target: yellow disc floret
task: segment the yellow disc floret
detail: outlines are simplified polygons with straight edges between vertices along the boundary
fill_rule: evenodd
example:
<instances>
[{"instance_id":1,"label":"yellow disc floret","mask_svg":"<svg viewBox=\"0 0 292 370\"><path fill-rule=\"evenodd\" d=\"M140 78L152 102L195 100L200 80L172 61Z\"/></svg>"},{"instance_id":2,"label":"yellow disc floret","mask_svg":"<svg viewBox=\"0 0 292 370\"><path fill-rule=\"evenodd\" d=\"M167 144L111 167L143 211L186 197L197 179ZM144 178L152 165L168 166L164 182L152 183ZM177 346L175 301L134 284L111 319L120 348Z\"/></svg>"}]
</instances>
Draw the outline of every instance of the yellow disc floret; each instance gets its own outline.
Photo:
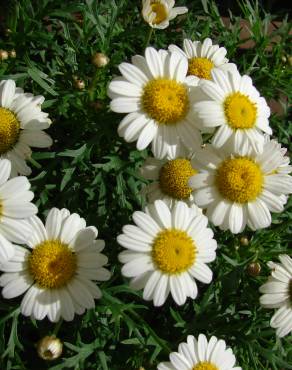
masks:
<instances>
[{"instance_id":1,"label":"yellow disc floret","mask_svg":"<svg viewBox=\"0 0 292 370\"><path fill-rule=\"evenodd\" d=\"M247 157L238 157L236 158L230 158L223 161L217 170L217 173L215 182L219 191L223 197L233 202L240 203L244 203L255 200L261 192L264 178L260 166L251 159Z\"/></svg>"},{"instance_id":2,"label":"yellow disc floret","mask_svg":"<svg viewBox=\"0 0 292 370\"><path fill-rule=\"evenodd\" d=\"M225 99L224 104L224 110L227 121L229 126L233 129L248 129L254 127L256 121L257 113L257 109L256 104L252 102L248 96L244 95L239 92L236 92L231 94Z\"/></svg>"},{"instance_id":3,"label":"yellow disc floret","mask_svg":"<svg viewBox=\"0 0 292 370\"><path fill-rule=\"evenodd\" d=\"M209 362L205 361L204 362L200 362L191 369L193 370L219 370L218 367Z\"/></svg>"},{"instance_id":4,"label":"yellow disc floret","mask_svg":"<svg viewBox=\"0 0 292 370\"><path fill-rule=\"evenodd\" d=\"M214 67L214 63L210 60L208 58L194 57L188 60L188 75L194 75L200 78L210 80L212 79L211 72L212 68Z\"/></svg>"},{"instance_id":5,"label":"yellow disc floret","mask_svg":"<svg viewBox=\"0 0 292 370\"><path fill-rule=\"evenodd\" d=\"M0 155L5 153L14 147L18 139L20 131L20 124L15 114L8 109L1 107L0 108Z\"/></svg>"},{"instance_id":6,"label":"yellow disc floret","mask_svg":"<svg viewBox=\"0 0 292 370\"><path fill-rule=\"evenodd\" d=\"M160 78L149 81L143 89L142 102L143 108L148 115L157 122L161 124L174 124L180 121L185 117L189 110L189 101L187 88L184 85L173 80Z\"/></svg>"},{"instance_id":7,"label":"yellow disc floret","mask_svg":"<svg viewBox=\"0 0 292 370\"><path fill-rule=\"evenodd\" d=\"M182 158L172 160L168 161L161 169L159 175L159 184L160 188L163 193L176 199L186 199L191 195L192 189L188 186L188 182L189 178L198 172L192 167L190 160Z\"/></svg>"},{"instance_id":8,"label":"yellow disc floret","mask_svg":"<svg viewBox=\"0 0 292 370\"><path fill-rule=\"evenodd\" d=\"M77 268L76 256L73 250L70 249L68 245L63 243L59 240L46 240L35 247L32 251L28 259L28 268L30 273L34 280L40 288L49 289L60 288L70 281L75 273Z\"/></svg>"},{"instance_id":9,"label":"yellow disc floret","mask_svg":"<svg viewBox=\"0 0 292 370\"><path fill-rule=\"evenodd\" d=\"M160 232L156 237L153 243L152 254L152 258L154 263L159 270L165 273L170 274L177 274L187 270L192 266L195 260L196 254L196 248L194 243L192 239L185 231L174 229L167 229Z\"/></svg>"},{"instance_id":10,"label":"yellow disc floret","mask_svg":"<svg viewBox=\"0 0 292 370\"><path fill-rule=\"evenodd\" d=\"M152 24L159 24L164 21L168 17L168 13L166 8L164 4L159 3L155 1L153 1L151 5L151 11L155 13L155 17L153 21L152 20Z\"/></svg>"}]
</instances>

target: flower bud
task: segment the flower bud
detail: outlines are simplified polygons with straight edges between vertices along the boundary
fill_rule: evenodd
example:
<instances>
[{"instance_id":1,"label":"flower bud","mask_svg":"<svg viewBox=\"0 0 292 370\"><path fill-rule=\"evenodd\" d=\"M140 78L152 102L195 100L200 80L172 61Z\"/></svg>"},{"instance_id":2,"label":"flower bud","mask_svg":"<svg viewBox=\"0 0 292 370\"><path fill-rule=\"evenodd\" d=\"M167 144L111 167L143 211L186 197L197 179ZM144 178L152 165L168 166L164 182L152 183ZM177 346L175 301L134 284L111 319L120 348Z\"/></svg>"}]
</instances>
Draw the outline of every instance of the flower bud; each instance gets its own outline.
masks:
<instances>
[{"instance_id":1,"label":"flower bud","mask_svg":"<svg viewBox=\"0 0 292 370\"><path fill-rule=\"evenodd\" d=\"M2 50L1 48L0 53L0 61L2 61L8 59L9 55L7 51L6 50Z\"/></svg>"},{"instance_id":2,"label":"flower bud","mask_svg":"<svg viewBox=\"0 0 292 370\"><path fill-rule=\"evenodd\" d=\"M61 341L53 335L49 336L45 336L38 342L37 346L37 350L39 357L45 360L50 361L56 359L60 357L62 353L63 345Z\"/></svg>"},{"instance_id":3,"label":"flower bud","mask_svg":"<svg viewBox=\"0 0 292 370\"><path fill-rule=\"evenodd\" d=\"M83 80L79 79L78 79L74 81L74 84L77 89L82 90L85 88L85 82Z\"/></svg>"},{"instance_id":4,"label":"flower bud","mask_svg":"<svg viewBox=\"0 0 292 370\"><path fill-rule=\"evenodd\" d=\"M95 53L92 57L92 64L94 64L97 68L101 68L105 66L109 63L109 59L105 54L101 53Z\"/></svg>"},{"instance_id":5,"label":"flower bud","mask_svg":"<svg viewBox=\"0 0 292 370\"><path fill-rule=\"evenodd\" d=\"M16 58L16 52L13 48L9 53L9 57L12 58Z\"/></svg>"},{"instance_id":6,"label":"flower bud","mask_svg":"<svg viewBox=\"0 0 292 370\"><path fill-rule=\"evenodd\" d=\"M261 271L261 265L257 262L254 262L250 263L247 267L247 272L249 276L255 277L259 275Z\"/></svg>"},{"instance_id":7,"label":"flower bud","mask_svg":"<svg viewBox=\"0 0 292 370\"><path fill-rule=\"evenodd\" d=\"M244 236L240 238L240 244L243 246L248 246L249 244L249 239L245 236Z\"/></svg>"}]
</instances>

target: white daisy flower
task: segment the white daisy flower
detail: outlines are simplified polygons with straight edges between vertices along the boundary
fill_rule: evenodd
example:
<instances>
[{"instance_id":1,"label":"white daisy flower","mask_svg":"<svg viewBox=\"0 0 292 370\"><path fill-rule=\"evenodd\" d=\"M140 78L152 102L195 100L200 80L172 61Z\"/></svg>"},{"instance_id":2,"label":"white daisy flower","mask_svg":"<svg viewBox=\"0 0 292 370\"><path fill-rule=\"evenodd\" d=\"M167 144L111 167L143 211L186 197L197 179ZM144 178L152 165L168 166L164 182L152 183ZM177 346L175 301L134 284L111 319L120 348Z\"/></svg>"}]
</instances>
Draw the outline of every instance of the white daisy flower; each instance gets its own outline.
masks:
<instances>
[{"instance_id":1,"label":"white daisy flower","mask_svg":"<svg viewBox=\"0 0 292 370\"><path fill-rule=\"evenodd\" d=\"M195 76L197 84L202 79L212 80L211 72L214 68L218 68L224 71L236 71L237 69L236 65L232 63L228 63L228 59L224 57L227 53L227 50L223 47L219 47L219 45L212 45L212 41L210 38L206 38L202 43L199 41L193 41L189 39L184 39L183 44L183 50L177 46L173 44L169 46L169 50L173 52L178 52L184 56L188 61L188 74Z\"/></svg>"},{"instance_id":2,"label":"white daisy flower","mask_svg":"<svg viewBox=\"0 0 292 370\"><path fill-rule=\"evenodd\" d=\"M238 152L214 149L209 144L196 156L202 165L201 172L189 180L189 186L195 189L194 198L197 205L203 208L207 208L207 216L214 224L224 230L230 229L232 233L242 232L247 224L253 230L264 228L271 225L271 212L282 212L287 199L286 194L292 193L292 177L285 173L277 172L286 161L281 148L273 141L269 141L264 145L262 154L257 154L247 147Z\"/></svg>"},{"instance_id":3,"label":"white daisy flower","mask_svg":"<svg viewBox=\"0 0 292 370\"><path fill-rule=\"evenodd\" d=\"M226 343L223 339L218 339L214 336L211 337L209 342L204 334L200 334L198 339L190 335L187 338L187 342L179 343L178 352L172 352L169 357L170 362L163 362L158 365L157 369L160 370L242 370L242 367L234 367L236 359L231 348L226 349Z\"/></svg>"},{"instance_id":4,"label":"white daisy flower","mask_svg":"<svg viewBox=\"0 0 292 370\"><path fill-rule=\"evenodd\" d=\"M22 89L16 88L14 80L4 80L0 82L0 158L6 158L10 160L12 164L11 176L16 176L17 174L28 175L31 173L31 169L26 163L26 159L30 158L31 154L30 147L45 148L52 145L52 139L43 130L49 127L51 122L48 118L48 114L41 111L40 105L44 102L44 97L40 96L33 96L32 94L24 93Z\"/></svg>"},{"instance_id":5,"label":"white daisy flower","mask_svg":"<svg viewBox=\"0 0 292 370\"><path fill-rule=\"evenodd\" d=\"M146 186L142 189L142 193L146 195L149 202L152 203L157 199L161 199L171 207L172 207L177 200L185 201L188 205L192 205L194 203L193 194L193 189L189 187L188 180L197 173L197 171L194 165L194 161L191 161L191 154L183 150L181 146L180 149L173 158L169 157L165 159L160 159L149 157L146 159L140 170L141 175L148 180L152 180L152 183Z\"/></svg>"},{"instance_id":6,"label":"white daisy flower","mask_svg":"<svg viewBox=\"0 0 292 370\"><path fill-rule=\"evenodd\" d=\"M231 145L233 149L237 151L243 143L248 143L256 152L261 152L264 142L264 132L270 135L272 134L268 119L270 115L270 110L264 98L260 97L259 93L253 85L250 77L246 75L240 76L238 71L232 71L225 72L217 68L211 71L212 81L205 80L201 80L200 87L207 98L194 104L194 108L198 116L202 121L202 125L207 128L218 127L212 139L212 144L216 147L220 148L225 144Z\"/></svg>"},{"instance_id":7,"label":"white daisy flower","mask_svg":"<svg viewBox=\"0 0 292 370\"><path fill-rule=\"evenodd\" d=\"M0 279L0 284L3 288L2 293L3 297L8 299L16 297L25 293L21 303L21 313L26 316L30 316L38 320L42 320L47 316L50 321L56 322L61 318L67 321L73 320L75 313L83 314L86 309L95 308L94 299L102 297L101 291L92 280L104 281L109 279L110 275L109 271L102 267L107 263L107 257L100 253L104 247L104 240L95 240L97 235L97 229L92 226L87 228L85 220L75 213L71 214L67 209L52 208L48 214L45 226L38 217L34 216L29 220L34 231L26 243L29 249L15 245L15 256L8 262L1 264L0 269L4 272Z\"/></svg>"},{"instance_id":8,"label":"white daisy flower","mask_svg":"<svg viewBox=\"0 0 292 370\"><path fill-rule=\"evenodd\" d=\"M38 209L31 201L35 195L30 190L30 184L27 178L23 176L19 176L9 180L9 178L11 171L11 162L6 159L0 159L0 261L1 263L6 261L14 255L14 246L9 242L21 243L25 243L32 231L27 219L37 213Z\"/></svg>"},{"instance_id":9,"label":"white daisy flower","mask_svg":"<svg viewBox=\"0 0 292 370\"><path fill-rule=\"evenodd\" d=\"M144 300L153 300L155 306L160 306L164 304L170 292L177 305L183 305L188 297L195 299L198 293L197 285L195 279L207 284L212 281L212 270L206 265L215 259L217 244L213 237L212 229L207 228L208 220L197 208L188 206L179 200L171 210L164 201L158 200L144 208L146 212L138 211L133 213L133 220L137 226L127 225L123 227L123 234L119 235L117 239L118 243L128 250L119 253L119 260L123 263L122 274L131 278L130 287L138 290L144 288L143 295Z\"/></svg>"},{"instance_id":10,"label":"white daisy flower","mask_svg":"<svg viewBox=\"0 0 292 370\"><path fill-rule=\"evenodd\" d=\"M192 88L193 82L193 76L187 76L187 60L177 53L170 53L164 50L157 51L151 47L147 47L145 53L145 58L136 54L132 59L133 64L125 63L120 64L119 69L123 76L115 79L109 85L108 94L113 99L110 106L114 112L123 113L129 113L119 125L118 132L127 142L137 141L137 149L144 150L152 141L152 150L155 157L163 158L174 151L177 146L182 144L189 148L198 148L201 143L201 135L194 119L195 114L191 108L196 89Z\"/></svg>"},{"instance_id":11,"label":"white daisy flower","mask_svg":"<svg viewBox=\"0 0 292 370\"><path fill-rule=\"evenodd\" d=\"M142 15L145 21L153 28L164 29L169 26L169 22L173 19L178 15L184 14L188 12L188 7L174 7L176 1L172 0L142 0Z\"/></svg>"},{"instance_id":12,"label":"white daisy flower","mask_svg":"<svg viewBox=\"0 0 292 370\"><path fill-rule=\"evenodd\" d=\"M283 337L292 332L292 258L287 255L280 255L279 257L280 263L269 262L268 265L272 270L271 275L268 279L268 282L260 287L260 292L264 294L260 298L261 305L266 308L279 308L273 316L270 323L271 327L277 329L275 334L279 337Z\"/></svg>"}]
</instances>

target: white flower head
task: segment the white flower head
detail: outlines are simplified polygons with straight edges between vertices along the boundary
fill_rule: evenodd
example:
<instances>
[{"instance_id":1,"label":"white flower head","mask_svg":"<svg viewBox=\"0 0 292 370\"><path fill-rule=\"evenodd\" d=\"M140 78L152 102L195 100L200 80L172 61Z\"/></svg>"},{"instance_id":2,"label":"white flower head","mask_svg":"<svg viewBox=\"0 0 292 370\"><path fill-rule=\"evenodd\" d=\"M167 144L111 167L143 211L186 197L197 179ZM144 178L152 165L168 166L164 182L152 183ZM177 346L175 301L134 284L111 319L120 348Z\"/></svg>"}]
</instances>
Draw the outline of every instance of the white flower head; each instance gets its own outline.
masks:
<instances>
[{"instance_id":1,"label":"white flower head","mask_svg":"<svg viewBox=\"0 0 292 370\"><path fill-rule=\"evenodd\" d=\"M153 28L164 29L169 26L169 22L173 19L178 15L184 14L188 12L187 7L174 7L175 3L175 0L142 0L142 15L145 21Z\"/></svg>"},{"instance_id":2,"label":"white flower head","mask_svg":"<svg viewBox=\"0 0 292 370\"><path fill-rule=\"evenodd\" d=\"M178 146L183 145L187 148L197 149L201 144L201 135L195 122L195 114L191 108L196 94L195 90L192 84L192 76L187 76L187 60L178 53L171 53L164 50L157 51L151 47L145 49L145 57L137 55L132 58L132 64L124 63L120 64L119 69L123 76L115 79L109 84L108 94L112 99L110 107L113 111L119 113L129 113L119 125L118 132L127 142L137 141L137 149L144 150L152 141L152 150L155 157L160 159L172 154Z\"/></svg>"},{"instance_id":3,"label":"white flower head","mask_svg":"<svg viewBox=\"0 0 292 370\"><path fill-rule=\"evenodd\" d=\"M266 308L276 308L278 309L272 318L270 323L271 327L277 329L275 334L279 337L283 337L292 332L292 258L287 255L280 255L279 257L280 263L269 262L268 264L272 271L267 283L263 284L260 288L260 292L264 294L260 298L261 305Z\"/></svg>"},{"instance_id":4,"label":"white flower head","mask_svg":"<svg viewBox=\"0 0 292 370\"><path fill-rule=\"evenodd\" d=\"M196 157L201 163L201 172L189 180L189 185L195 189L194 197L196 205L207 209L207 215L212 223L224 230L230 229L232 233L238 233L243 231L246 225L255 230L268 227L271 223L271 212L282 212L287 199L286 195L292 193L292 177L283 170L284 167L287 171L287 163L285 153L276 141L272 140L265 143L261 154L256 153L247 145L237 152L231 151L227 148L218 150L208 144Z\"/></svg>"},{"instance_id":5,"label":"white flower head","mask_svg":"<svg viewBox=\"0 0 292 370\"><path fill-rule=\"evenodd\" d=\"M265 100L259 93L252 83L252 79L248 75L241 76L238 71L230 71L226 72L217 68L211 71L212 80L201 80L199 86L206 97L194 104L194 108L201 121L202 126L208 128L217 128L212 140L212 144L219 149L224 145L230 145L235 152L245 143L249 145L257 152L261 152L264 144L264 133L272 134L268 119L270 115L270 110Z\"/></svg>"},{"instance_id":6,"label":"white flower head","mask_svg":"<svg viewBox=\"0 0 292 370\"><path fill-rule=\"evenodd\" d=\"M211 80L212 78L211 72L214 68L218 68L224 71L236 71L237 69L236 65L232 63L228 63L228 59L224 57L227 53L227 50L223 47L219 47L219 45L212 45L212 41L210 38L206 38L203 42L197 41L193 41L189 39L184 39L183 44L183 50L177 46L172 44L168 47L170 51L179 53L188 60L188 75L192 75L196 80L197 85L201 79Z\"/></svg>"},{"instance_id":7,"label":"white flower head","mask_svg":"<svg viewBox=\"0 0 292 370\"><path fill-rule=\"evenodd\" d=\"M208 219L195 207L188 207L184 202L178 201L171 210L164 201L158 200L144 208L146 212L138 211L133 213L133 220L136 225L127 225L123 227L123 233L117 237L118 243L128 250L119 253L119 260L123 263L122 274L131 278L130 287L138 290L144 288L143 295L144 300L153 300L154 306L162 306L170 293L177 304L181 305L185 303L187 297L196 298L198 293L197 285L195 279L207 284L212 281L212 270L206 265L215 259L217 244L213 237L213 231L207 227Z\"/></svg>"},{"instance_id":8,"label":"white flower head","mask_svg":"<svg viewBox=\"0 0 292 370\"><path fill-rule=\"evenodd\" d=\"M23 89L17 88L13 80L4 80L0 82L0 157L10 159L12 166L11 176L15 176L19 174L28 176L31 172L31 168L26 164L26 159L30 158L31 154L30 147L45 148L52 145L52 139L43 130L48 128L51 122L47 113L42 112L40 105L44 102L44 97L40 96L34 96L28 93L23 93Z\"/></svg>"},{"instance_id":9,"label":"white flower head","mask_svg":"<svg viewBox=\"0 0 292 370\"><path fill-rule=\"evenodd\" d=\"M34 216L29 220L34 231L26 243L29 249L15 245L15 254L12 259L5 263L1 264L0 269L4 272L0 279L0 284L3 288L2 293L3 297L8 299L16 297L25 293L21 303L21 313L41 321L47 316L50 321L56 322L61 318L67 321L73 320L75 313L83 314L85 310L95 307L94 299L101 298L101 291L92 280L104 281L109 279L110 275L109 271L102 267L107 263L107 257L101 253L104 247L104 240L96 240L98 230L92 226L87 228L85 220L75 213L71 214L67 209L52 208L49 212L44 225L38 217Z\"/></svg>"},{"instance_id":10,"label":"white flower head","mask_svg":"<svg viewBox=\"0 0 292 370\"><path fill-rule=\"evenodd\" d=\"M27 220L37 212L37 208L31 201L35 195L30 190L30 184L27 178L23 176L19 176L11 179L9 179L11 172L11 162L6 159L0 159L0 263L7 261L14 255L14 248L11 242L20 243L25 243L31 232L31 227Z\"/></svg>"},{"instance_id":11,"label":"white flower head","mask_svg":"<svg viewBox=\"0 0 292 370\"><path fill-rule=\"evenodd\" d=\"M211 337L209 342L204 334L200 334L197 340L192 334L187 337L187 342L179 343L178 352L172 352L169 357L170 361L160 363L157 368L159 370L242 370L242 367L235 367L236 359L231 348L226 349L226 343L223 339L218 339L214 336Z\"/></svg>"},{"instance_id":12,"label":"white flower head","mask_svg":"<svg viewBox=\"0 0 292 370\"><path fill-rule=\"evenodd\" d=\"M163 199L171 208L177 200L183 201L190 205L194 204L193 189L189 187L188 180L197 173L194 163L195 160L191 161L192 156L191 152L187 152L181 147L174 157L168 157L164 159L159 159L152 157L147 157L140 170L141 175L146 179L153 181L142 189L142 194L147 195L147 200L151 203L158 199Z\"/></svg>"}]
</instances>

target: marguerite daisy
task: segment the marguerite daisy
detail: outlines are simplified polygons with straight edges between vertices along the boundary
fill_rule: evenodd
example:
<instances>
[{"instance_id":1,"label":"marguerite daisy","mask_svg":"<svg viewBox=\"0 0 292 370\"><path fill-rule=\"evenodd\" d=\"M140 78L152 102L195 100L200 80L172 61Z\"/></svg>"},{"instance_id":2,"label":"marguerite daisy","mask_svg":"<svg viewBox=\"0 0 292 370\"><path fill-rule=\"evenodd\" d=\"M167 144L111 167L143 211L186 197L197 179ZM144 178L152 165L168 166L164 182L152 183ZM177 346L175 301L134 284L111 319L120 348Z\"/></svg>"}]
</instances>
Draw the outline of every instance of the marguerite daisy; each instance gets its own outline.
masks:
<instances>
[{"instance_id":1,"label":"marguerite daisy","mask_svg":"<svg viewBox=\"0 0 292 370\"><path fill-rule=\"evenodd\" d=\"M236 152L244 142L248 143L255 151L261 152L264 142L264 132L270 135L272 134L268 119L270 115L270 110L264 98L260 97L259 93L253 85L250 77L246 75L240 76L238 71L230 71L226 72L216 68L211 71L212 81L204 80L200 80L200 86L206 97L201 101L195 103L194 108L198 116L202 121L202 126L207 128L218 127L212 139L212 144L216 147L220 148L227 142Z\"/></svg>"},{"instance_id":2,"label":"marguerite daisy","mask_svg":"<svg viewBox=\"0 0 292 370\"><path fill-rule=\"evenodd\" d=\"M16 177L12 179L9 179L11 171L11 162L6 159L0 159L0 263L1 263L11 258L14 253L14 248L10 242L21 243L25 243L32 231L27 219L37 213L37 208L31 201L35 195L30 190L30 184L27 178L23 176Z\"/></svg>"},{"instance_id":3,"label":"marguerite daisy","mask_svg":"<svg viewBox=\"0 0 292 370\"><path fill-rule=\"evenodd\" d=\"M34 96L31 94L25 94L22 89L17 88L13 80L4 80L0 82L0 157L9 159L12 164L11 176L13 177L18 174L27 175L31 174L31 169L27 166L26 161L31 155L31 151L30 147L46 148L52 145L52 139L43 130L49 127L51 122L48 118L48 114L42 112L40 106L45 99L41 96Z\"/></svg>"},{"instance_id":4,"label":"marguerite daisy","mask_svg":"<svg viewBox=\"0 0 292 370\"><path fill-rule=\"evenodd\" d=\"M214 68L218 68L224 71L236 71L237 69L236 65L232 63L228 63L228 59L224 57L227 53L227 50L223 47L219 47L219 45L212 45L212 39L206 38L202 43L199 41L193 41L189 39L184 39L183 44L183 51L178 46L174 45L169 45L169 50L173 52L178 52L184 56L188 61L188 74L196 77L197 83L202 79L212 80L211 72Z\"/></svg>"},{"instance_id":5,"label":"marguerite daisy","mask_svg":"<svg viewBox=\"0 0 292 370\"><path fill-rule=\"evenodd\" d=\"M227 148L218 150L208 144L197 156L198 161L202 163L201 172L190 179L189 185L195 189L194 198L197 205L203 208L207 208L207 216L214 224L224 230L230 229L232 233L242 232L247 224L253 230L268 227L271 223L271 212L282 212L287 199L285 195L292 192L292 177L285 173L277 172L285 160L282 150L271 142L267 142L264 146L262 154L256 154L250 147L246 146L239 152L228 151Z\"/></svg>"},{"instance_id":6,"label":"marguerite daisy","mask_svg":"<svg viewBox=\"0 0 292 370\"><path fill-rule=\"evenodd\" d=\"M38 217L34 216L29 220L34 231L26 243L29 249L15 245L15 255L8 262L1 264L0 269L4 272L0 279L0 284L3 288L2 292L3 298L14 298L26 292L21 303L21 313L26 316L31 316L40 321L47 316L50 321L56 322L61 318L67 321L73 320L74 314L82 314L85 310L95 306L94 299L101 297L101 291L92 280L104 281L109 279L110 275L109 271L102 267L107 263L107 257L100 253L104 247L104 240L96 240L97 232L96 227L86 227L86 221L75 213L71 214L67 209L60 210L53 207L48 214L45 226Z\"/></svg>"},{"instance_id":7,"label":"marguerite daisy","mask_svg":"<svg viewBox=\"0 0 292 370\"><path fill-rule=\"evenodd\" d=\"M215 336L211 336L209 342L204 334L200 334L198 339L190 335L187 338L187 342L179 343L178 352L172 352L169 357L170 362L164 362L159 364L157 368L159 370L241 370L241 367L234 367L236 359L231 348L227 349L225 340L220 339L218 340Z\"/></svg>"},{"instance_id":8,"label":"marguerite daisy","mask_svg":"<svg viewBox=\"0 0 292 370\"><path fill-rule=\"evenodd\" d=\"M142 192L147 195L148 201L151 203L158 199L162 199L171 207L178 200L186 201L189 206L194 203L192 192L194 190L188 186L188 181L192 175L193 177L197 172L193 162L191 160L191 155L189 154L181 148L174 157L169 157L166 159L160 159L149 157L146 159L140 170L142 176L148 180L152 180L152 183L143 188Z\"/></svg>"},{"instance_id":9,"label":"marguerite daisy","mask_svg":"<svg viewBox=\"0 0 292 370\"><path fill-rule=\"evenodd\" d=\"M171 153L176 146L183 144L188 148L198 148L201 143L201 135L194 119L194 113L191 107L196 93L192 86L193 82L192 76L187 76L187 60L178 53L171 53L164 50L157 51L151 47L147 47L145 53L145 58L136 54L132 59L133 64L125 63L120 64L119 69L123 76L115 79L109 85L108 94L113 99L110 106L113 111L120 113L129 113L119 125L118 132L127 142L137 141L137 148L140 150L145 149L152 141L152 150L155 157L162 158Z\"/></svg>"},{"instance_id":10,"label":"marguerite daisy","mask_svg":"<svg viewBox=\"0 0 292 370\"><path fill-rule=\"evenodd\" d=\"M279 257L280 263L269 262L268 265L272 270L271 275L266 283L260 287L260 292L264 294L260 298L261 305L266 308L278 308L277 312L273 316L270 323L271 327L276 329L276 335L280 337L284 337L292 331L292 258L287 255L280 255Z\"/></svg>"},{"instance_id":11,"label":"marguerite daisy","mask_svg":"<svg viewBox=\"0 0 292 370\"><path fill-rule=\"evenodd\" d=\"M174 7L176 1L172 0L142 0L142 15L145 21L153 28L164 29L169 26L169 21L173 19L178 15L184 14L188 12L187 7Z\"/></svg>"},{"instance_id":12,"label":"marguerite daisy","mask_svg":"<svg viewBox=\"0 0 292 370\"><path fill-rule=\"evenodd\" d=\"M207 227L208 219L195 207L188 207L184 202L178 201L171 210L164 201L158 200L144 208L145 212L138 211L133 213L133 220L137 226L127 225L123 227L123 234L119 235L117 239L119 244L128 249L119 254L119 259L123 264L122 275L132 278L130 285L134 289L144 289L142 297L146 300L153 300L155 306L162 306L170 293L178 305L184 304L187 297L196 298L198 291L195 279L205 283L210 283L212 279L212 272L206 263L213 261L216 256L215 252L217 244L213 237L213 232Z\"/></svg>"}]
</instances>

